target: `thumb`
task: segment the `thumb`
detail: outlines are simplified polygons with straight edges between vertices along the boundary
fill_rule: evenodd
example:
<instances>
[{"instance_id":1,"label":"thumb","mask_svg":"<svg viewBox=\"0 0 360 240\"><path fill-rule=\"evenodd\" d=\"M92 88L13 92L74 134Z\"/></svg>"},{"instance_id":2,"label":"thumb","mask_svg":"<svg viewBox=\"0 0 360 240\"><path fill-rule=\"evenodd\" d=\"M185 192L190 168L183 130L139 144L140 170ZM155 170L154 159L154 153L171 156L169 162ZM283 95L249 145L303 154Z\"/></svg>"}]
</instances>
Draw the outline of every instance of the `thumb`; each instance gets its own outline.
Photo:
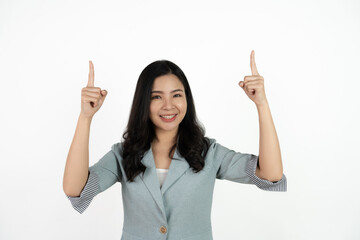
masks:
<instances>
[{"instance_id":1,"label":"thumb","mask_svg":"<svg viewBox=\"0 0 360 240\"><path fill-rule=\"evenodd\" d=\"M107 91L106 90L102 90L101 93L103 97L106 97L107 95Z\"/></svg>"}]
</instances>

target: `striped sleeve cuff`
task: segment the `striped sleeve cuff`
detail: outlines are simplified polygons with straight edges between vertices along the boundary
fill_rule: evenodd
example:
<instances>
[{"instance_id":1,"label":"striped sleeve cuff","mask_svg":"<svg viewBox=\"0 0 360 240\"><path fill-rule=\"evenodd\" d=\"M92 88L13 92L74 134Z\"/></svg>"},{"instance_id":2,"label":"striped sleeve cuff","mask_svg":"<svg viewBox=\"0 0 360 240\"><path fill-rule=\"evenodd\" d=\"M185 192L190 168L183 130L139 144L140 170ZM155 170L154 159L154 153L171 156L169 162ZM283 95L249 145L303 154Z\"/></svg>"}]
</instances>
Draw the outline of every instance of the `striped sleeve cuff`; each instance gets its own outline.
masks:
<instances>
[{"instance_id":1,"label":"striped sleeve cuff","mask_svg":"<svg viewBox=\"0 0 360 240\"><path fill-rule=\"evenodd\" d=\"M73 208L81 214L85 211L90 204L92 200L96 195L98 193L99 187L99 178L97 174L89 169L89 174L87 182L79 197L73 197L66 195L68 199L69 199L71 203Z\"/></svg>"},{"instance_id":2,"label":"striped sleeve cuff","mask_svg":"<svg viewBox=\"0 0 360 240\"><path fill-rule=\"evenodd\" d=\"M274 182L259 178L256 174L255 174L258 161L258 156L254 155L254 157L253 158L249 160L246 170L246 172L250 179L251 183L255 185L259 188L266 191L277 191L286 192L287 190L287 180L285 174L284 176L284 173L280 181Z\"/></svg>"}]
</instances>

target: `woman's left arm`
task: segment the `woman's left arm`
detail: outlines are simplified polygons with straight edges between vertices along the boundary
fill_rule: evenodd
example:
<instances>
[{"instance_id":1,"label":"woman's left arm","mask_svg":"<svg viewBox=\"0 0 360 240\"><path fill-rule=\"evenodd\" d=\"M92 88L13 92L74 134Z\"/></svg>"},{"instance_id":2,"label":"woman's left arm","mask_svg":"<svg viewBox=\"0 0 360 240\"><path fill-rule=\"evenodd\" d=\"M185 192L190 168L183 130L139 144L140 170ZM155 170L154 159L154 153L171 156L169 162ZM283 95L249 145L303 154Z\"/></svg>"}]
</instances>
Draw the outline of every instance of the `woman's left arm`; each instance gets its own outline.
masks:
<instances>
[{"instance_id":1,"label":"woman's left arm","mask_svg":"<svg viewBox=\"0 0 360 240\"><path fill-rule=\"evenodd\" d=\"M255 62L254 51L252 51L250 57L250 64L252 75L244 77L244 81L239 82L240 87L244 90L247 95L256 105L258 111L259 119L260 136L259 145L259 163L255 173L258 177L264 179L275 182L281 180L283 173L283 169L280 148L277 135L271 114L269 105L265 94L264 85L264 78L259 75Z\"/></svg>"},{"instance_id":2,"label":"woman's left arm","mask_svg":"<svg viewBox=\"0 0 360 240\"><path fill-rule=\"evenodd\" d=\"M265 179L271 181L277 181L281 180L283 173L283 169L280 148L278 139L275 127L273 121L268 103L265 103L261 105L256 105L258 111L259 119L260 136L259 143L259 166L256 170L256 175L260 178Z\"/></svg>"}]
</instances>

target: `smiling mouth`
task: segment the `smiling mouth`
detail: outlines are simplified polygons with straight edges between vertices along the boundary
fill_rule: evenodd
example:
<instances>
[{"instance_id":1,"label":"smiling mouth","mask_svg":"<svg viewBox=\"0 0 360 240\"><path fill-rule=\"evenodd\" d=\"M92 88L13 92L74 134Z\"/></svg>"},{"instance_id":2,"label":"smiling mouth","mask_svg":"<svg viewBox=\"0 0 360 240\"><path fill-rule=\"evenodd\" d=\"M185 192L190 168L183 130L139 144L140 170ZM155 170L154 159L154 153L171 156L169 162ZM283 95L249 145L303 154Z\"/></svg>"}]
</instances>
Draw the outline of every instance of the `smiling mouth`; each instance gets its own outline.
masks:
<instances>
[{"instance_id":1,"label":"smiling mouth","mask_svg":"<svg viewBox=\"0 0 360 240\"><path fill-rule=\"evenodd\" d=\"M177 114L174 114L170 115L161 115L159 116L165 119L170 119L174 118Z\"/></svg>"}]
</instances>

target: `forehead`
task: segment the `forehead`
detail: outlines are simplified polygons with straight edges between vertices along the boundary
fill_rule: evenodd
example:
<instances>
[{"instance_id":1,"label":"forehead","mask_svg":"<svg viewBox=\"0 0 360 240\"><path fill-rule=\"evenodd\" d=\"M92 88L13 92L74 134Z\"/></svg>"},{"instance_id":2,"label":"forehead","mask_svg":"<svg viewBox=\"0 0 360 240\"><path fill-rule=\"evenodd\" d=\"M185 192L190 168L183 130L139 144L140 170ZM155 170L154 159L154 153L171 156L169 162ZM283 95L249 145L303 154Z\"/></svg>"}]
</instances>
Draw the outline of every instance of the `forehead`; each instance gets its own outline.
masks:
<instances>
[{"instance_id":1,"label":"forehead","mask_svg":"<svg viewBox=\"0 0 360 240\"><path fill-rule=\"evenodd\" d=\"M184 86L183 85L177 76L173 74L169 74L161 76L160 76L156 78L153 84L152 90L155 91L162 91L169 92L172 90L176 89L180 89L184 90Z\"/></svg>"}]
</instances>

